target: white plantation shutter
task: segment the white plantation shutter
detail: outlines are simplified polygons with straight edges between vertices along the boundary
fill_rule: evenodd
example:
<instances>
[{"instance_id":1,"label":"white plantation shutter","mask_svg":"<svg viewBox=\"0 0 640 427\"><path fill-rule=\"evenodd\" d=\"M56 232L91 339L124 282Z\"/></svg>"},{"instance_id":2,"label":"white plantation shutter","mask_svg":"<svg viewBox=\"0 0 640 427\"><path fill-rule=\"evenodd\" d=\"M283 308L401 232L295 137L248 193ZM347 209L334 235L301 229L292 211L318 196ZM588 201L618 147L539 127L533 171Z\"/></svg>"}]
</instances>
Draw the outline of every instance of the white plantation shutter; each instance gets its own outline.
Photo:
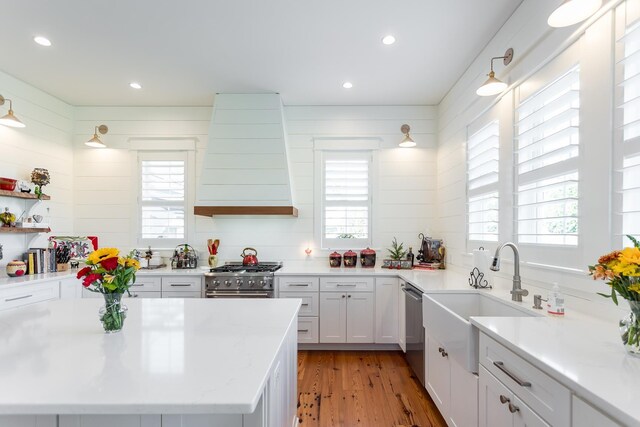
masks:
<instances>
[{"instance_id":1,"label":"white plantation shutter","mask_svg":"<svg viewBox=\"0 0 640 427\"><path fill-rule=\"evenodd\" d=\"M516 112L516 160L515 171L517 179L517 236L520 243L574 246L578 244L578 180L580 84L580 66L576 66L537 92L520 102Z\"/></svg>"},{"instance_id":2,"label":"white plantation shutter","mask_svg":"<svg viewBox=\"0 0 640 427\"><path fill-rule=\"evenodd\" d=\"M467 175L468 197L467 201L468 213L468 239L476 241L498 241L499 233L499 155L500 148L499 123L496 119L470 136L467 145Z\"/></svg>"},{"instance_id":3,"label":"white plantation shutter","mask_svg":"<svg viewBox=\"0 0 640 427\"><path fill-rule=\"evenodd\" d=\"M620 86L622 95L618 99L618 107L622 117L620 133L622 137L621 146L616 147L621 159L620 163L622 179L619 188L621 192L621 205L618 210L622 220L622 235L634 235L640 238L640 21L626 28L625 34L619 41L622 45L623 56L617 65L622 69ZM624 244L630 244L627 240Z\"/></svg>"},{"instance_id":4,"label":"white plantation shutter","mask_svg":"<svg viewBox=\"0 0 640 427\"><path fill-rule=\"evenodd\" d=\"M337 153L325 152L323 156L322 175L322 194L323 208L322 235L323 247L332 248L357 248L370 245L371 217L371 153L367 151L355 153Z\"/></svg>"},{"instance_id":5,"label":"white plantation shutter","mask_svg":"<svg viewBox=\"0 0 640 427\"><path fill-rule=\"evenodd\" d=\"M186 187L185 183L186 171L186 160L178 153L168 156L147 154L139 160L141 187L140 199L141 229L141 239L185 239L185 199Z\"/></svg>"}]
</instances>

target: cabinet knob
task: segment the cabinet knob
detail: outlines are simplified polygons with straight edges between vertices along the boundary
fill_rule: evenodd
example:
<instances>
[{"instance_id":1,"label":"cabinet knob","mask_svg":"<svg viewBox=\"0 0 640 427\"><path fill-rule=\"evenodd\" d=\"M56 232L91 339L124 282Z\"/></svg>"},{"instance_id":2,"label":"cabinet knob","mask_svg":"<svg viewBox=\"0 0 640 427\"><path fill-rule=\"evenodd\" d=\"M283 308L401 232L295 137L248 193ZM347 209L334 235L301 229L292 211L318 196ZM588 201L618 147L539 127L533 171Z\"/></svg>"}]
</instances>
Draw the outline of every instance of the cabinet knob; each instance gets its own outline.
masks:
<instances>
[{"instance_id":1,"label":"cabinet knob","mask_svg":"<svg viewBox=\"0 0 640 427\"><path fill-rule=\"evenodd\" d=\"M499 397L500 401L502 404L506 404L506 403L510 402L510 399L503 395L500 395Z\"/></svg>"},{"instance_id":2,"label":"cabinet knob","mask_svg":"<svg viewBox=\"0 0 640 427\"><path fill-rule=\"evenodd\" d=\"M345 294L344 295L343 293L342 298L345 298Z\"/></svg>"},{"instance_id":3,"label":"cabinet knob","mask_svg":"<svg viewBox=\"0 0 640 427\"><path fill-rule=\"evenodd\" d=\"M348 298L351 298L351 295L349 293Z\"/></svg>"},{"instance_id":4,"label":"cabinet knob","mask_svg":"<svg viewBox=\"0 0 640 427\"><path fill-rule=\"evenodd\" d=\"M442 357L447 357L448 355L448 354L445 350L444 348L440 347L439 347L438 351L439 351Z\"/></svg>"},{"instance_id":5,"label":"cabinet knob","mask_svg":"<svg viewBox=\"0 0 640 427\"><path fill-rule=\"evenodd\" d=\"M511 403L509 403L508 408L511 413L515 413L519 411L519 408Z\"/></svg>"}]
</instances>

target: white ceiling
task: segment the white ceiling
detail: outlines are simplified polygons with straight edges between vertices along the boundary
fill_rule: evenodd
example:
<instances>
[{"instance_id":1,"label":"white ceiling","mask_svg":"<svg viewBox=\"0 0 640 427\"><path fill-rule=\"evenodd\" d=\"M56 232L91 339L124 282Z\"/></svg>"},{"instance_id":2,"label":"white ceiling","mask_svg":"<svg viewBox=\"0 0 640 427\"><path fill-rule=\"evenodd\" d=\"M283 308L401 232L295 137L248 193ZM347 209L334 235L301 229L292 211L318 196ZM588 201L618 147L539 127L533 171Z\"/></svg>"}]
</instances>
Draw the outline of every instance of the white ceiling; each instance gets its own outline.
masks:
<instances>
[{"instance_id":1,"label":"white ceiling","mask_svg":"<svg viewBox=\"0 0 640 427\"><path fill-rule=\"evenodd\" d=\"M74 105L210 105L215 92L237 93L280 92L286 105L406 105L437 104L522 0L222 0L106 0L3 0L0 32L0 69ZM36 45L31 38L40 34L52 39L53 47L46 48ZM380 39L390 32L398 40L393 46L384 46ZM144 88L137 91L128 87L130 81L139 81ZM342 82L353 81L353 90L342 89Z\"/></svg>"}]
</instances>

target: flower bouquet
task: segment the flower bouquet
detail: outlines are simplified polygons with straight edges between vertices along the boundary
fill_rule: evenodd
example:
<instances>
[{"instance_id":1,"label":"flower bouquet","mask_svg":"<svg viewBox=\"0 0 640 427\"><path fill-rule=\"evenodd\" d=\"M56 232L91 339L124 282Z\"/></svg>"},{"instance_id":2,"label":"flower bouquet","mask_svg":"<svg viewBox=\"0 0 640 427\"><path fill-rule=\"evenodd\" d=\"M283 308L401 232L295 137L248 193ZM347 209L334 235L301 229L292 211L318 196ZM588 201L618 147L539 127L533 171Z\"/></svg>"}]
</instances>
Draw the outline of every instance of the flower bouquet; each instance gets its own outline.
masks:
<instances>
[{"instance_id":1,"label":"flower bouquet","mask_svg":"<svg viewBox=\"0 0 640 427\"><path fill-rule=\"evenodd\" d=\"M627 300L630 306L631 311L629 315L619 323L622 341L627 351L632 355L640 356L640 242L632 236L626 236L633 242L634 246L614 251L599 258L597 264L589 266L589 270L594 279L606 280L611 289L611 293L597 293L600 295L609 298L618 306L618 295Z\"/></svg>"},{"instance_id":2,"label":"flower bouquet","mask_svg":"<svg viewBox=\"0 0 640 427\"><path fill-rule=\"evenodd\" d=\"M77 278L82 280L82 284L87 290L103 294L106 303L99 311L100 320L107 333L117 332L121 330L126 317L127 307L120 302L125 292L129 294L129 287L135 282L135 273L140 267L140 262L133 257L133 252L125 257L120 257L118 248L103 248L94 251L89 255L86 262L87 266L78 271Z\"/></svg>"}]
</instances>

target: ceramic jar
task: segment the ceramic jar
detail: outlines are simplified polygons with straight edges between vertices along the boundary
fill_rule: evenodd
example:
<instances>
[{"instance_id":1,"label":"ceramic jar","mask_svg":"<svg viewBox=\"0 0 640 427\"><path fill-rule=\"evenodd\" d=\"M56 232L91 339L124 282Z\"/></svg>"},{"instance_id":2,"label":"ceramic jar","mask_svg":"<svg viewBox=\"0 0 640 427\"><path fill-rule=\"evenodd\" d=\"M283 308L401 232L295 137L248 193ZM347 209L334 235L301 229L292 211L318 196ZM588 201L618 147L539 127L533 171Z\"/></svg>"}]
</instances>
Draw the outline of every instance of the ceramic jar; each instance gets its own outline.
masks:
<instances>
[{"instance_id":1,"label":"ceramic jar","mask_svg":"<svg viewBox=\"0 0 640 427\"><path fill-rule=\"evenodd\" d=\"M341 267L342 261L342 255L335 251L329 255L329 260L331 269L332 268L337 268Z\"/></svg>"},{"instance_id":2,"label":"ceramic jar","mask_svg":"<svg viewBox=\"0 0 640 427\"><path fill-rule=\"evenodd\" d=\"M357 253L351 250L349 250L343 254L344 266L346 268L355 268L357 263Z\"/></svg>"},{"instance_id":3,"label":"ceramic jar","mask_svg":"<svg viewBox=\"0 0 640 427\"><path fill-rule=\"evenodd\" d=\"M11 277L17 277L25 275L26 271L26 264L22 261L17 260L13 260L7 264L6 269L7 275Z\"/></svg>"},{"instance_id":4,"label":"ceramic jar","mask_svg":"<svg viewBox=\"0 0 640 427\"><path fill-rule=\"evenodd\" d=\"M361 267L366 268L374 268L376 263L376 252L368 247L367 248L361 251L360 253L360 257Z\"/></svg>"}]
</instances>

